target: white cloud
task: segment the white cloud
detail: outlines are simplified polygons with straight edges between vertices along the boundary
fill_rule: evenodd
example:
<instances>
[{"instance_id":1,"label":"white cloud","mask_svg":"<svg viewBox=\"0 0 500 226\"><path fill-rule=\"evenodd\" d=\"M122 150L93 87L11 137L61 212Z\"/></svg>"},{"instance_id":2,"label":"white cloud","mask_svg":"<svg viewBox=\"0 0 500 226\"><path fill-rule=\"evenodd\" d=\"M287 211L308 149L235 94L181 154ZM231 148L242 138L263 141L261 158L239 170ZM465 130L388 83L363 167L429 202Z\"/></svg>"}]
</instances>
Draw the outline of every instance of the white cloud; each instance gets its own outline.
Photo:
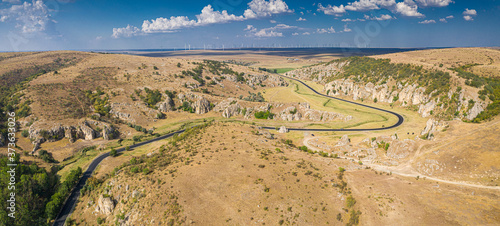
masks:
<instances>
[{"instance_id":1,"label":"white cloud","mask_svg":"<svg viewBox=\"0 0 500 226\"><path fill-rule=\"evenodd\" d=\"M131 37L136 36L142 34L141 30L138 28L134 26L128 25L127 27L123 28L113 28L113 33L112 37L114 38L123 37Z\"/></svg>"},{"instance_id":2,"label":"white cloud","mask_svg":"<svg viewBox=\"0 0 500 226\"><path fill-rule=\"evenodd\" d=\"M454 3L454 1L450 0L416 0L416 1L420 6L427 7L443 7L447 6L451 3Z\"/></svg>"},{"instance_id":3,"label":"white cloud","mask_svg":"<svg viewBox=\"0 0 500 226\"><path fill-rule=\"evenodd\" d=\"M310 35L310 33L309 32L306 32L302 33L302 35Z\"/></svg>"},{"instance_id":4,"label":"white cloud","mask_svg":"<svg viewBox=\"0 0 500 226\"><path fill-rule=\"evenodd\" d=\"M243 15L237 16L233 14L229 14L226 10L220 11L215 11L211 5L208 5L204 7L199 15L196 15L196 20L189 19L187 16L173 16L169 18L164 18L162 17L150 20L145 20L142 25L141 29L130 25L124 28L114 28L112 37L116 38L123 37L132 37L141 34L174 32L181 29L199 26L204 26L212 24L228 23L234 21L241 21L256 18L267 17L276 14L293 12L283 0L254 0L248 3L249 8L245 11Z\"/></svg>"},{"instance_id":5,"label":"white cloud","mask_svg":"<svg viewBox=\"0 0 500 226\"><path fill-rule=\"evenodd\" d=\"M395 0L361 0L350 3L348 3L345 7L346 10L355 11L365 11L381 9L379 8L382 7L386 8L392 6L396 4Z\"/></svg>"},{"instance_id":6,"label":"white cloud","mask_svg":"<svg viewBox=\"0 0 500 226\"><path fill-rule=\"evenodd\" d=\"M202 9L202 13L200 15L196 15L198 22L197 20L198 25L203 25L220 23L224 23L232 21L241 21L245 19L243 16L236 16L233 14L228 14L226 10L221 11L223 12L216 11L215 12L210 4Z\"/></svg>"},{"instance_id":7,"label":"white cloud","mask_svg":"<svg viewBox=\"0 0 500 226\"><path fill-rule=\"evenodd\" d=\"M452 15L448 16L447 15L446 19L453 19L455 17Z\"/></svg>"},{"instance_id":8,"label":"white cloud","mask_svg":"<svg viewBox=\"0 0 500 226\"><path fill-rule=\"evenodd\" d=\"M19 0L2 0L2 2L6 2L12 4L18 4L22 2Z\"/></svg>"},{"instance_id":9,"label":"white cloud","mask_svg":"<svg viewBox=\"0 0 500 226\"><path fill-rule=\"evenodd\" d=\"M468 21L472 21L474 20L473 17L476 16L477 16L477 11L474 9L470 9L466 8L466 9L463 13L464 17L463 15L464 20Z\"/></svg>"},{"instance_id":10,"label":"white cloud","mask_svg":"<svg viewBox=\"0 0 500 226\"><path fill-rule=\"evenodd\" d=\"M404 2L400 2L396 4L394 11L401 14L401 15L409 17L424 17L424 15L422 13L418 12L418 6L411 0L405 0Z\"/></svg>"},{"instance_id":11,"label":"white cloud","mask_svg":"<svg viewBox=\"0 0 500 226\"><path fill-rule=\"evenodd\" d=\"M477 15L477 11L474 9L470 9L466 8L466 10L462 13L465 15L475 16Z\"/></svg>"},{"instance_id":12,"label":"white cloud","mask_svg":"<svg viewBox=\"0 0 500 226\"><path fill-rule=\"evenodd\" d=\"M284 36L282 32L280 31L290 29L295 29L298 27L294 26L290 26L285 24L279 24L275 26L267 28L260 29L260 30L256 28L252 25L247 25L247 27L243 30L248 32L250 34L246 36L253 37L265 38L272 37L282 37Z\"/></svg>"},{"instance_id":13,"label":"white cloud","mask_svg":"<svg viewBox=\"0 0 500 226\"><path fill-rule=\"evenodd\" d=\"M300 34L296 32L291 34L293 35L291 36L296 36Z\"/></svg>"},{"instance_id":14,"label":"white cloud","mask_svg":"<svg viewBox=\"0 0 500 226\"><path fill-rule=\"evenodd\" d=\"M274 24L278 22L274 20L269 20L271 21L269 22Z\"/></svg>"},{"instance_id":15,"label":"white cloud","mask_svg":"<svg viewBox=\"0 0 500 226\"><path fill-rule=\"evenodd\" d=\"M333 6L329 5L325 7L321 4L318 4L318 11L322 12L327 15L332 15L338 17L342 16L346 11L343 5L337 6Z\"/></svg>"},{"instance_id":16,"label":"white cloud","mask_svg":"<svg viewBox=\"0 0 500 226\"><path fill-rule=\"evenodd\" d=\"M300 18L295 21L305 21L307 20L301 17L298 17Z\"/></svg>"},{"instance_id":17,"label":"white cloud","mask_svg":"<svg viewBox=\"0 0 500 226\"><path fill-rule=\"evenodd\" d=\"M283 33L274 31L271 31L263 29L259 31L254 34L257 37L283 37Z\"/></svg>"},{"instance_id":18,"label":"white cloud","mask_svg":"<svg viewBox=\"0 0 500 226\"><path fill-rule=\"evenodd\" d=\"M316 33L321 34L327 33L331 34L332 33L336 33L335 29L332 27L326 29L322 28L320 29L319 27L316 32Z\"/></svg>"},{"instance_id":19,"label":"white cloud","mask_svg":"<svg viewBox=\"0 0 500 226\"><path fill-rule=\"evenodd\" d=\"M98 36L97 35L96 40L102 40L104 38L102 36Z\"/></svg>"},{"instance_id":20,"label":"white cloud","mask_svg":"<svg viewBox=\"0 0 500 226\"><path fill-rule=\"evenodd\" d=\"M25 2L19 5L13 5L9 8L4 9L0 9L0 22L16 21L16 27L21 28L22 33L31 34L31 33L44 32L50 24L55 22L51 17L48 7L40 0L33 0L31 3ZM17 1L6 1L11 3L15 3Z\"/></svg>"},{"instance_id":21,"label":"white cloud","mask_svg":"<svg viewBox=\"0 0 500 226\"><path fill-rule=\"evenodd\" d=\"M346 23L344 26L344 30L341 32L351 32L352 30L346 26L348 25Z\"/></svg>"},{"instance_id":22,"label":"white cloud","mask_svg":"<svg viewBox=\"0 0 500 226\"><path fill-rule=\"evenodd\" d=\"M443 23L447 23L447 20L445 18L441 18L439 21Z\"/></svg>"},{"instance_id":23,"label":"white cloud","mask_svg":"<svg viewBox=\"0 0 500 226\"><path fill-rule=\"evenodd\" d=\"M475 20L471 17L473 16L466 15L462 18L464 18L464 20L468 21L472 21Z\"/></svg>"},{"instance_id":24,"label":"white cloud","mask_svg":"<svg viewBox=\"0 0 500 226\"><path fill-rule=\"evenodd\" d=\"M284 1L280 0L269 0L269 2L265 0L254 0L249 3L248 2L249 9L245 10L244 15L246 18L250 18L265 17L270 16L274 14L289 13L293 12L293 11L289 9L287 4Z\"/></svg>"},{"instance_id":25,"label":"white cloud","mask_svg":"<svg viewBox=\"0 0 500 226\"><path fill-rule=\"evenodd\" d=\"M432 24L437 22L434 20L426 20L418 22L420 24Z\"/></svg>"},{"instance_id":26,"label":"white cloud","mask_svg":"<svg viewBox=\"0 0 500 226\"><path fill-rule=\"evenodd\" d=\"M375 17L371 18L373 20L383 21L384 20L390 20L395 19L394 17L388 14L384 14L379 17Z\"/></svg>"}]
</instances>

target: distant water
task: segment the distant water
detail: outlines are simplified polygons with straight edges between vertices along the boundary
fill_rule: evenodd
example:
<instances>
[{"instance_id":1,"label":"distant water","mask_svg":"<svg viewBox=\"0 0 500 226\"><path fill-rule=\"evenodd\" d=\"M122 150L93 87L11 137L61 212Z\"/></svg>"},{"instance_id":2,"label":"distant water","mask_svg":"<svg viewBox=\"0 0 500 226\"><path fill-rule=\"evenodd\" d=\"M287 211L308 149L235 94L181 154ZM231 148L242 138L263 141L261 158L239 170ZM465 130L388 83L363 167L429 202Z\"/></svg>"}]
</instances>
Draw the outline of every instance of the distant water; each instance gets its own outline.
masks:
<instances>
[{"instance_id":1,"label":"distant water","mask_svg":"<svg viewBox=\"0 0 500 226\"><path fill-rule=\"evenodd\" d=\"M219 49L214 49L206 50L205 54L203 49L193 49L187 51L183 49L137 49L115 50L109 50L95 51L98 52L114 53L156 57L173 57L178 56L201 55L235 55L251 53L270 55L287 56L307 56L323 54L340 57L359 56L379 55L393 53L420 50L427 49L429 48L355 48L330 47L326 48L243 48Z\"/></svg>"}]
</instances>

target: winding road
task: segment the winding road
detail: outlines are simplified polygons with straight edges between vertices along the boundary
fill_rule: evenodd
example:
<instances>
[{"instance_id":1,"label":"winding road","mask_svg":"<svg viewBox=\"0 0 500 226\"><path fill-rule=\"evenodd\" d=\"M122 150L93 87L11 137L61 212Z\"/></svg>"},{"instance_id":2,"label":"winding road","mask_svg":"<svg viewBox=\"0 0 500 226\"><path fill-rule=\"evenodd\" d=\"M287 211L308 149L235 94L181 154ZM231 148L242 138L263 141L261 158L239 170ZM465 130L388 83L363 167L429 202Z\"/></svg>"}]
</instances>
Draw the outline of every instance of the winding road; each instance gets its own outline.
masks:
<instances>
[{"instance_id":1,"label":"winding road","mask_svg":"<svg viewBox=\"0 0 500 226\"><path fill-rule=\"evenodd\" d=\"M80 194L80 190L82 189L86 182L88 178L90 178L96 168L101 162L101 161L110 156L109 152L101 155L96 158L92 161L87 169L83 174L83 175L73 190L72 190L70 195L65 202L53 225L56 226L63 226L67 218L71 213L76 204ZM155 142L164 139L171 137L176 134L183 133L185 129L167 134L150 140L135 144L130 146L131 149ZM116 149L118 153L125 151L125 148Z\"/></svg>"},{"instance_id":2,"label":"winding road","mask_svg":"<svg viewBox=\"0 0 500 226\"><path fill-rule=\"evenodd\" d=\"M78 183L72 191L70 195L64 204L62 209L58 215L53 225L56 226L63 226L66 220L70 215L74 208L78 200L81 190L85 184L87 180L93 173L96 168L101 162L103 160L109 156L109 152L101 155L94 159L89 166ZM288 77L286 76L280 75L278 76L296 81L302 84L311 90L317 95L332 99L349 103L368 108L388 113L394 115L398 118L398 122L391 126L378 128L356 129L315 129L293 128L288 128L289 131L371 131L386 130L394 128L400 126L404 122L404 118L400 114L391 111L362 104L351 101L329 96L320 93L308 85L298 79ZM134 148L148 144L153 142L171 137L176 134L184 132L184 129L171 133L143 142L130 146L130 148ZM116 149L118 153L125 151L125 148ZM261 128L275 130L275 127L263 127Z\"/></svg>"}]
</instances>

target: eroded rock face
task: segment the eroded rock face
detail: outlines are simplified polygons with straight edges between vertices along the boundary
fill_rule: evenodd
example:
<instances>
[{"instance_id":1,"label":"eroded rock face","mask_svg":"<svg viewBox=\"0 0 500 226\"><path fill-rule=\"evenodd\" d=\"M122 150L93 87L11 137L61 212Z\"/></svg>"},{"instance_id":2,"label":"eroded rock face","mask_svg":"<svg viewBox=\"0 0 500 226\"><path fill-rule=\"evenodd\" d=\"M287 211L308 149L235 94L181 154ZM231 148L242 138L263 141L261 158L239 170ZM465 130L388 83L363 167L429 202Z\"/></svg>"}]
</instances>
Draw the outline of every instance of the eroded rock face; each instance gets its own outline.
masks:
<instances>
[{"instance_id":1,"label":"eroded rock face","mask_svg":"<svg viewBox=\"0 0 500 226\"><path fill-rule=\"evenodd\" d=\"M281 133L287 133L288 131L288 130L285 126L281 126L278 132Z\"/></svg>"},{"instance_id":2,"label":"eroded rock face","mask_svg":"<svg viewBox=\"0 0 500 226\"><path fill-rule=\"evenodd\" d=\"M164 102L161 102L156 105L157 106L159 111L164 112L168 112L172 110L172 105L171 107L172 99L170 97L166 96L166 98Z\"/></svg>"},{"instance_id":3,"label":"eroded rock face","mask_svg":"<svg viewBox=\"0 0 500 226\"><path fill-rule=\"evenodd\" d=\"M109 215L114 212L113 211L115 207L113 199L110 197L105 197L101 195L99 199L97 204L96 211L107 215Z\"/></svg>"},{"instance_id":4,"label":"eroded rock face","mask_svg":"<svg viewBox=\"0 0 500 226\"><path fill-rule=\"evenodd\" d=\"M350 139L349 139L348 135L343 135L339 141L338 142L336 146L344 146L350 143Z\"/></svg>"},{"instance_id":5,"label":"eroded rock face","mask_svg":"<svg viewBox=\"0 0 500 226\"><path fill-rule=\"evenodd\" d=\"M70 142L74 142L78 139L92 140L99 137L103 137L103 139L108 140L113 139L112 134L116 133L115 132L114 128L108 124L103 122L91 120L83 120L75 126L64 126L60 124L53 124L52 126L38 122L32 124L29 129L29 138L33 140L33 144L34 148L32 152L33 154L39 148L40 144L47 141L51 142L67 138ZM99 128L98 131L91 127ZM45 128L49 127L49 129Z\"/></svg>"},{"instance_id":6,"label":"eroded rock face","mask_svg":"<svg viewBox=\"0 0 500 226\"><path fill-rule=\"evenodd\" d=\"M431 118L427 121L426 126L422 132L421 131L421 136L425 136L424 139L428 139L430 140L434 139L434 133L446 127L448 123L444 122L440 122Z\"/></svg>"},{"instance_id":7,"label":"eroded rock face","mask_svg":"<svg viewBox=\"0 0 500 226\"><path fill-rule=\"evenodd\" d=\"M415 151L415 141L413 140L406 139L402 141L398 140L396 140L392 141L386 155L391 158L396 159L403 159L409 156L411 152Z\"/></svg>"},{"instance_id":8,"label":"eroded rock face","mask_svg":"<svg viewBox=\"0 0 500 226\"><path fill-rule=\"evenodd\" d=\"M193 107L195 111L196 114L204 114L209 112L210 110L210 102L206 99L202 97L203 98L201 98L195 102L194 101Z\"/></svg>"},{"instance_id":9,"label":"eroded rock face","mask_svg":"<svg viewBox=\"0 0 500 226\"><path fill-rule=\"evenodd\" d=\"M485 110L486 104L481 102L476 102L473 107L469 110L467 115L465 119L472 120L483 111Z\"/></svg>"},{"instance_id":10,"label":"eroded rock face","mask_svg":"<svg viewBox=\"0 0 500 226\"><path fill-rule=\"evenodd\" d=\"M226 118L230 118L232 116L240 114L240 112L241 106L237 103L236 99L230 98L229 99L222 101L215 106L214 111L218 112L222 112L222 116Z\"/></svg>"},{"instance_id":11,"label":"eroded rock face","mask_svg":"<svg viewBox=\"0 0 500 226\"><path fill-rule=\"evenodd\" d=\"M404 106L418 105L418 113L423 117L427 117L431 116L431 112L437 110L436 107L439 106L443 107L443 104L437 99L433 98L433 93L425 94L425 87L418 87L417 84L409 84L403 85L399 83L391 88L386 85L388 84L379 85L375 85L369 82L365 84L361 83L357 83L349 79L339 79L325 84L324 91L330 96L350 96L355 100L363 99L372 100L377 99L377 102L392 103L396 102L401 106L406 107ZM456 93L456 97L459 103L456 110L459 111L468 105L469 100L474 100L475 104L467 113L467 115L462 117L472 121L478 114L484 110L487 104L483 101L474 96L467 96L464 90ZM454 98L455 90L450 90L447 97L450 99Z\"/></svg>"}]
</instances>

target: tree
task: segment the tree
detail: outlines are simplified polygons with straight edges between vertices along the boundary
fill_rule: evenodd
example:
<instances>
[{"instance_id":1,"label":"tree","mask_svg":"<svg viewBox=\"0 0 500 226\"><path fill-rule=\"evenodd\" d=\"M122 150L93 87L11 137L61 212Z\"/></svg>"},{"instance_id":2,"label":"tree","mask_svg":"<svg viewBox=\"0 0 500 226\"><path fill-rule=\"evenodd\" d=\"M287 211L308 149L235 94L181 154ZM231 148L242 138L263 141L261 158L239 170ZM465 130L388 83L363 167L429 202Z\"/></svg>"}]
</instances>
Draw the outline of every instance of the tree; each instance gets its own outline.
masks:
<instances>
[{"instance_id":1,"label":"tree","mask_svg":"<svg viewBox=\"0 0 500 226\"><path fill-rule=\"evenodd\" d=\"M109 155L113 157L119 156L118 155L117 149L116 151L114 148L113 148L112 148Z\"/></svg>"}]
</instances>

